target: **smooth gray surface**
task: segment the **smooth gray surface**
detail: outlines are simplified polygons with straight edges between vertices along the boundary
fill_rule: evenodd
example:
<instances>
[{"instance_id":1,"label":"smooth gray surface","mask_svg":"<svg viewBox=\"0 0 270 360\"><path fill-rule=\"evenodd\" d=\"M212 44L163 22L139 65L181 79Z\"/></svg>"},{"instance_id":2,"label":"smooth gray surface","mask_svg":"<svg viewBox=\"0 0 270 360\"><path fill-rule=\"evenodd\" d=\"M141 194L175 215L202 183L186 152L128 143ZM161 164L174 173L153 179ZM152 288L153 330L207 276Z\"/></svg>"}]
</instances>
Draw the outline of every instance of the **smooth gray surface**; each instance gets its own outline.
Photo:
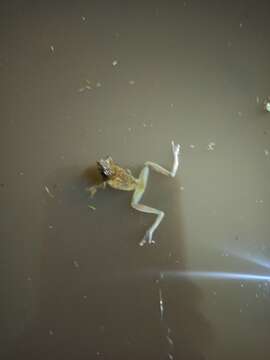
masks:
<instances>
[{"instance_id":1,"label":"smooth gray surface","mask_svg":"<svg viewBox=\"0 0 270 360\"><path fill-rule=\"evenodd\" d=\"M270 93L270 48L269 1L90 1L2 1L0 7L0 88L1 114L0 151L1 167L0 177L1 297L1 359L72 359L149 360L168 359L169 351L174 359L203 360L266 360L270 358L270 317L269 282L176 276L178 271L199 271L259 274L268 275L270 251L269 233L270 193L270 114L263 112L263 101ZM83 174L97 159L108 154L137 175L146 159L170 168L172 159L170 145L172 138L183 146L182 168L174 180L151 173L144 203L164 210L167 214L155 235L156 246L140 248L138 244L153 218L133 211L129 206L131 194L109 190L100 193L91 201L83 189L88 184ZM158 289L162 289L164 320L160 321ZM166 335L168 328L174 345L170 346ZM255 263L263 259L267 262L263 267ZM45 185L52 192L53 198L45 191ZM88 204L96 206L96 212L89 209Z\"/></svg>"}]
</instances>

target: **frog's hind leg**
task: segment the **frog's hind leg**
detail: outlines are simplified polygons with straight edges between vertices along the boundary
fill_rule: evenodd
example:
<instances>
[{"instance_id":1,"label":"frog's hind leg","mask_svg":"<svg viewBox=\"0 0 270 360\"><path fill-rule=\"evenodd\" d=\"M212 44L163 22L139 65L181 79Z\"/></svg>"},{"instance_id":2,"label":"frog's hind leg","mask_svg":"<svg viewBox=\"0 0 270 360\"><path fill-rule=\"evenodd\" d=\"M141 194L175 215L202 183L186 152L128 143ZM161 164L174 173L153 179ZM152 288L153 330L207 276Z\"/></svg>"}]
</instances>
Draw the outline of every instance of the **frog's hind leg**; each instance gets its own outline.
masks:
<instances>
[{"instance_id":1,"label":"frog's hind leg","mask_svg":"<svg viewBox=\"0 0 270 360\"><path fill-rule=\"evenodd\" d=\"M170 177L175 177L176 174L179 166L179 159L180 145L176 144L175 146L174 141L171 142L171 143L173 155L173 161L172 170L170 171L157 164L153 162L147 161L145 164L145 165L150 167L157 172Z\"/></svg>"},{"instance_id":2,"label":"frog's hind leg","mask_svg":"<svg viewBox=\"0 0 270 360\"><path fill-rule=\"evenodd\" d=\"M155 231L161 222L164 216L165 215L163 211L153 208L150 207L139 203L143 195L146 188L148 178L149 174L149 167L145 166L142 170L139 177L138 182L138 184L134 192L132 199L131 206L135 209L142 212L156 214L157 216L155 221L145 234L145 235L140 243L140 246L142 246L147 242L150 244L155 242L152 239L154 231Z\"/></svg>"}]
</instances>

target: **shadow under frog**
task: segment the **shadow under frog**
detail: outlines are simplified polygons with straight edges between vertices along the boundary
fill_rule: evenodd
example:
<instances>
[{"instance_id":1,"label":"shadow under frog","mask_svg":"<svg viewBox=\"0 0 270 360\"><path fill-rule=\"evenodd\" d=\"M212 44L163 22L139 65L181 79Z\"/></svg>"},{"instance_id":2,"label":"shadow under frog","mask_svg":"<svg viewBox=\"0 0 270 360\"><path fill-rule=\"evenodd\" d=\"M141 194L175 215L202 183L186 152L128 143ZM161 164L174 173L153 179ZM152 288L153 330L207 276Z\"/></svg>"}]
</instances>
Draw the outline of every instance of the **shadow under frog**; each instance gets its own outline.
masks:
<instances>
[{"instance_id":1,"label":"shadow under frog","mask_svg":"<svg viewBox=\"0 0 270 360\"><path fill-rule=\"evenodd\" d=\"M85 191L86 179L82 169L75 167L60 169L46 179L46 183L53 193L53 199L45 193L43 244L40 261L40 274L36 283L37 305L36 318L29 324L21 338L15 343L12 359L22 358L46 360L60 359L71 360L96 359L136 360L167 359L170 351L175 359L202 359L210 344L210 326L199 311L200 299L200 290L189 280L178 282L165 278L160 281L159 271L173 269L176 265L179 270L184 270L185 264L184 234L181 227L180 186L177 180L172 180L154 173L150 173L149 184L143 198L144 203L160 208L167 214L155 235L156 245L140 247L138 243L144 230L153 220L153 215L140 214L129 206L130 194L109 189L102 191L93 199L89 199ZM160 320L159 291L161 287L164 303L164 321ZM169 327L174 346L169 349L166 332ZM88 169L88 177L96 176L94 170ZM89 204L95 206L96 210L88 208Z\"/></svg>"}]
</instances>

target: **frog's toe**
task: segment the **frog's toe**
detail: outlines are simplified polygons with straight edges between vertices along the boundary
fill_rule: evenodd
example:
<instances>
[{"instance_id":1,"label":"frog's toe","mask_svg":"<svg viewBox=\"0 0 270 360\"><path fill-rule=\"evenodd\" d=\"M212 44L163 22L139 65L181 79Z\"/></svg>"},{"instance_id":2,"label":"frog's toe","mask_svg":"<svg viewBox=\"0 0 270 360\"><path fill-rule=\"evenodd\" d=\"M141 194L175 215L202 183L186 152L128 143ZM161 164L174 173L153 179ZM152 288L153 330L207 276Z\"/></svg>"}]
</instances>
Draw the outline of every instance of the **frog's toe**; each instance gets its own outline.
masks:
<instances>
[{"instance_id":1,"label":"frog's toe","mask_svg":"<svg viewBox=\"0 0 270 360\"><path fill-rule=\"evenodd\" d=\"M172 143L172 150L174 154L178 154L180 150L180 145L179 144L175 144L173 140Z\"/></svg>"},{"instance_id":2,"label":"frog's toe","mask_svg":"<svg viewBox=\"0 0 270 360\"><path fill-rule=\"evenodd\" d=\"M145 245L146 244L146 240L144 237L139 244L140 247L141 245L141 247Z\"/></svg>"}]
</instances>

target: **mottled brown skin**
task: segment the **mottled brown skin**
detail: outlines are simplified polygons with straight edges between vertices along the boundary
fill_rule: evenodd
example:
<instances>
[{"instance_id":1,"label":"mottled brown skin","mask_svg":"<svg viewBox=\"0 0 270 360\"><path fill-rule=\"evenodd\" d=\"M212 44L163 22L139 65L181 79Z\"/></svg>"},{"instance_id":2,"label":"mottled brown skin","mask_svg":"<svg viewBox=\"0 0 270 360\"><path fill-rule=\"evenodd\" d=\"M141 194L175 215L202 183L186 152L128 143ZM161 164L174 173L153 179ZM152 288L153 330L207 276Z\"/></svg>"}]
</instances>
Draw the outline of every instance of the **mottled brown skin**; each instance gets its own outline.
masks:
<instances>
[{"instance_id":1,"label":"mottled brown skin","mask_svg":"<svg viewBox=\"0 0 270 360\"><path fill-rule=\"evenodd\" d=\"M131 191L135 190L136 186L137 186L138 180L134 178L129 170L126 170L122 168L114 163L113 163L111 167L113 174L114 175L109 176L107 180L106 181L108 185L115 189L127 191Z\"/></svg>"}]
</instances>

